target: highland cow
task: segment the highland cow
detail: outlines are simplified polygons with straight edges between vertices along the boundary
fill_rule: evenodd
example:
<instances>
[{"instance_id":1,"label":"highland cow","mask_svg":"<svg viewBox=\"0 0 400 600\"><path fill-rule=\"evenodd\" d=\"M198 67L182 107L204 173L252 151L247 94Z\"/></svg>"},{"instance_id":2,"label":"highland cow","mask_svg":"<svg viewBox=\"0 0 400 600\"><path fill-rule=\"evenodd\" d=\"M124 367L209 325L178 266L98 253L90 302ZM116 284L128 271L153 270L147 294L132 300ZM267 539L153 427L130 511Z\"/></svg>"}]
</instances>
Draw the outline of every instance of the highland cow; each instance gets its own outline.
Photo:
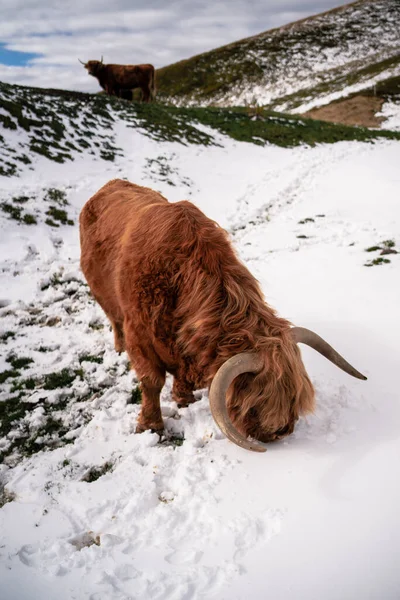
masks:
<instances>
[{"instance_id":1,"label":"highland cow","mask_svg":"<svg viewBox=\"0 0 400 600\"><path fill-rule=\"evenodd\" d=\"M155 99L155 71L154 66L150 64L136 65L103 64L103 59L100 61L92 60L85 63L81 62L90 75L94 76L108 95L112 95L126 99L132 99L132 89L141 88L144 103Z\"/></svg>"},{"instance_id":2,"label":"highland cow","mask_svg":"<svg viewBox=\"0 0 400 600\"><path fill-rule=\"evenodd\" d=\"M159 398L167 372L174 376L172 398L182 407L194 402L193 390L208 387L211 411L217 424L230 440L247 449L265 451L264 442L271 442L291 434L299 417L314 409L314 389L304 367L297 342L305 342L355 378L366 379L319 336L305 328L293 327L266 303L256 280L237 257L225 231L188 201L172 203L155 191L121 180L113 180L106 184L85 204L80 216L81 266L93 294L111 322L114 334L115 349L119 352L126 350L141 383L142 405L137 427L137 433L148 429L160 432L164 429Z\"/></svg>"}]
</instances>

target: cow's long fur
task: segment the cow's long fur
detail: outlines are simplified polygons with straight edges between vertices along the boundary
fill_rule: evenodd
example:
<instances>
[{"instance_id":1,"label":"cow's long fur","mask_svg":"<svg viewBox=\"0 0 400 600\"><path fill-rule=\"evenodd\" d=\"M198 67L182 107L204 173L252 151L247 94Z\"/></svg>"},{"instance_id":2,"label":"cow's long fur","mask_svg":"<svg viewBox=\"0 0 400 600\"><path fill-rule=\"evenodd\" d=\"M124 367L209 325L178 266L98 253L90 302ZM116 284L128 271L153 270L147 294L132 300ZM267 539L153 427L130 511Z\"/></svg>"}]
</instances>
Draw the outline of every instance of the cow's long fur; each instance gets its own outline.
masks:
<instances>
[{"instance_id":1,"label":"cow's long fur","mask_svg":"<svg viewBox=\"0 0 400 600\"><path fill-rule=\"evenodd\" d=\"M132 65L104 64L100 61L94 60L90 60L85 66L89 74L97 78L100 85L109 95L114 95L119 97L132 99L132 90L139 87L142 91L144 102L148 102L155 98L155 71L154 66L150 64Z\"/></svg>"},{"instance_id":2,"label":"cow's long fur","mask_svg":"<svg viewBox=\"0 0 400 600\"><path fill-rule=\"evenodd\" d=\"M120 180L113 180L100 189L85 205L80 216L82 253L81 266L91 289L113 324L117 350L125 347L142 383L143 401L138 430L162 427L159 394L167 371L174 375L173 396L184 404L193 401L193 389L209 386L219 367L230 357L240 352L251 351L259 353L264 357L264 367L258 375L244 374L237 378L229 389L227 401L230 417L238 430L265 442L292 432L299 415L312 411L314 404L314 391L303 365L298 348L291 338L289 322L277 316L274 310L266 304L256 280L236 256L225 231L187 200L171 204L157 192Z\"/></svg>"}]
</instances>

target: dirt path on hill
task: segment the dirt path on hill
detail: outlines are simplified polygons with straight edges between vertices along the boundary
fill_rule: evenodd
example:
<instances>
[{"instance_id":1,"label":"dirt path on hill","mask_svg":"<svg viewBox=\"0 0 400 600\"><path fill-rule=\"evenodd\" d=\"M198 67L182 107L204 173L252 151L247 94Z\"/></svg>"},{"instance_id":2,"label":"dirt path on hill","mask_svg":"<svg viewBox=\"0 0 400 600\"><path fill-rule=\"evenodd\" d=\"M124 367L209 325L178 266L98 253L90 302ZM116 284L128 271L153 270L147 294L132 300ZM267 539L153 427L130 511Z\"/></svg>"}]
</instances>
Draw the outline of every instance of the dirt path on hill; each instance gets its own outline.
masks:
<instances>
[{"instance_id":1,"label":"dirt path on hill","mask_svg":"<svg viewBox=\"0 0 400 600\"><path fill-rule=\"evenodd\" d=\"M313 109L303 114L303 116L315 119L348 125L380 128L381 124L386 118L376 116L381 110L384 101L382 97L358 95L351 98L337 101L322 107Z\"/></svg>"}]
</instances>

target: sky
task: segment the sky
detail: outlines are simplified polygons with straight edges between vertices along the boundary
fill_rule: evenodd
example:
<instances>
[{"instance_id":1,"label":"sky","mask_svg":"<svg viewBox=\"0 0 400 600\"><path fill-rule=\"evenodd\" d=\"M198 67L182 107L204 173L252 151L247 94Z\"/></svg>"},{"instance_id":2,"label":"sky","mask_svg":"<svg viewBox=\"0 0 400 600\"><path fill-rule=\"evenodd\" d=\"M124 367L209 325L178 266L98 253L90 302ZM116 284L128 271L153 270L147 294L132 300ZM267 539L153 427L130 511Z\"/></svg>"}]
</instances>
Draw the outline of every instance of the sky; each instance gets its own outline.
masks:
<instances>
[{"instance_id":1,"label":"sky","mask_svg":"<svg viewBox=\"0 0 400 600\"><path fill-rule=\"evenodd\" d=\"M97 81L88 75L78 60L104 59L104 63L137 64L150 62L158 68L220 46L344 4L341 0L246 0L175 0L168 3L163 0L83 0L66 2L35 0L0 0L0 82L96 92L99 87Z\"/></svg>"}]
</instances>

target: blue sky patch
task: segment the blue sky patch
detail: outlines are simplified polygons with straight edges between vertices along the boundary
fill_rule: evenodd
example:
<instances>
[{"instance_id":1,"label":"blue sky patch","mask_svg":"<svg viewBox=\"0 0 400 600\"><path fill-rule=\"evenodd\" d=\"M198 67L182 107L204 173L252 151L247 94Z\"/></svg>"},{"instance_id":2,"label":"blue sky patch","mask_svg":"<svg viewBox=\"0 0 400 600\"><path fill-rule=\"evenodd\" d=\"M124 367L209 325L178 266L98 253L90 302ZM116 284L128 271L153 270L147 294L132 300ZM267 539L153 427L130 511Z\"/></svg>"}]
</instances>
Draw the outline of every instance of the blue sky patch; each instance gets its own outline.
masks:
<instances>
[{"instance_id":1,"label":"blue sky patch","mask_svg":"<svg viewBox=\"0 0 400 600\"><path fill-rule=\"evenodd\" d=\"M40 55L35 53L29 53L9 50L3 45L5 44L0 44L0 64L11 66L23 66L27 65L30 60Z\"/></svg>"}]
</instances>

